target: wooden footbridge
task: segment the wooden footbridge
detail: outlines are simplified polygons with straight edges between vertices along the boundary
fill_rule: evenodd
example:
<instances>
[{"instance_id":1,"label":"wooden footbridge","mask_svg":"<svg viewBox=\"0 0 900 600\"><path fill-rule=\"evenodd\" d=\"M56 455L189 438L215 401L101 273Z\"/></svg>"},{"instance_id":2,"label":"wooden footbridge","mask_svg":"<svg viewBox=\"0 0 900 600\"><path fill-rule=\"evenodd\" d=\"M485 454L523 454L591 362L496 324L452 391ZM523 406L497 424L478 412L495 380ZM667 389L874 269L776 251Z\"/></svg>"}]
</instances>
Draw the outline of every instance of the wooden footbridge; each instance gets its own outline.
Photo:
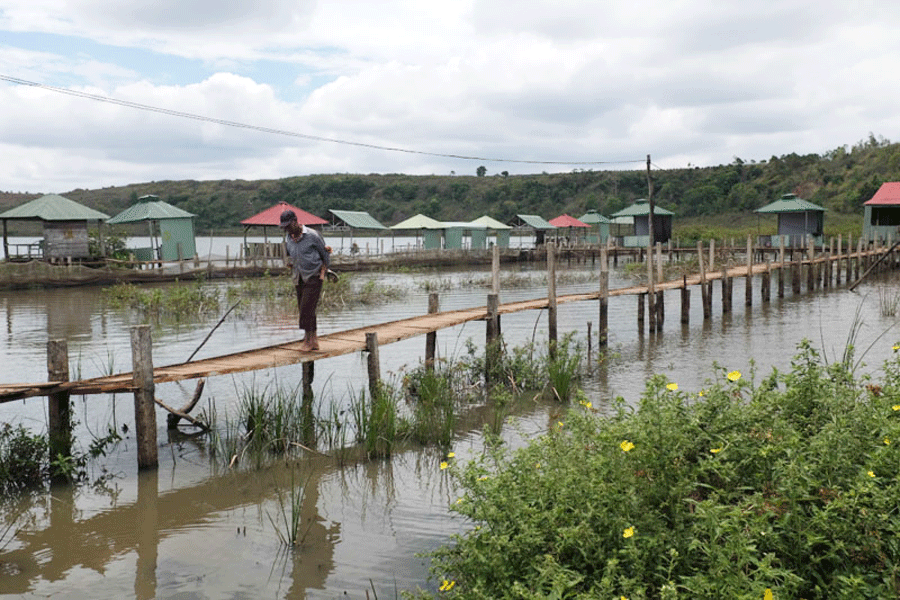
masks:
<instances>
[{"instance_id":1,"label":"wooden footbridge","mask_svg":"<svg viewBox=\"0 0 900 600\"><path fill-rule=\"evenodd\" d=\"M705 273L702 245L698 244L699 273L647 286L640 285L608 290L607 252L602 253L598 292L555 296L555 260L552 252L548 252L548 297L499 305L499 259L494 264L494 293L489 294L486 306L438 313L436 295L429 301L429 314L319 336L319 351L302 351L300 340L221 356L160 367L152 367L148 326L132 329L132 348L135 371L76 381L68 381L68 357L54 357L48 344L48 362L51 366L47 382L29 383L0 383L0 403L37 396L47 396L50 400L50 432L68 427L66 416L56 413L65 412L69 395L134 392L139 443L139 466L156 466L154 402L163 404L152 396L155 384L265 369L304 363L304 395L312 378L312 366L315 361L361 351L369 351L370 386L378 376L377 347L421 335L427 336L426 363L434 358L434 335L439 330L478 320L486 322L486 343L498 336L500 315L524 311L549 309L548 327L550 340L556 340L556 305L566 303L599 300L599 332L602 345L607 338L607 300L614 296L638 296L638 328L643 329L644 299L648 303L651 332L662 326L662 292L680 288L682 296L682 323L686 323L689 311L691 286L699 286L702 294L704 319L709 319L713 280L722 280L722 311L731 311L731 280L736 277L746 277L746 305L752 304L752 277L762 274L761 297L764 303L771 297L770 278L777 271L779 298L784 296L785 281L790 273L793 294L800 294L801 272L806 269L806 291L841 283L842 269L848 283L853 279L853 268L855 263L857 283L895 249L900 242L890 247L858 248L856 253L842 253L840 249L816 256L813 247L806 256L786 264L783 248L780 262L754 263L752 247L748 239L747 264ZM140 446L153 447L146 457L141 456ZM183 418L191 418L164 405L167 409ZM142 421L148 422L141 434Z\"/></svg>"}]
</instances>

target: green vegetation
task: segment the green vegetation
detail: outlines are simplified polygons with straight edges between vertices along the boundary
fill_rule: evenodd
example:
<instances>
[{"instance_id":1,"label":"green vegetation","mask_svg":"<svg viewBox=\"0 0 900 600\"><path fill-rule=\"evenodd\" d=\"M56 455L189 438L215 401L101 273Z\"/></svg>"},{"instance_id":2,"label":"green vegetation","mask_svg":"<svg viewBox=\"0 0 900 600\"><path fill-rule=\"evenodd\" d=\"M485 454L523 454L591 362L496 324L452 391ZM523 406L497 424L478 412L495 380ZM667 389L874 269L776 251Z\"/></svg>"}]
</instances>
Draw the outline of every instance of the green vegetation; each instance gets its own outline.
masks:
<instances>
[{"instance_id":1,"label":"green vegetation","mask_svg":"<svg viewBox=\"0 0 900 600\"><path fill-rule=\"evenodd\" d=\"M455 473L464 493L450 507L471 520L471 529L434 554L433 574L442 584L441 598L809 598L892 598L900 596L900 521L896 500L900 491L900 354L885 364L880 382L855 374L851 346L841 361L829 364L807 343L802 343L788 373L775 371L760 381L724 369L705 389L688 392L661 377L651 378L637 408L618 400L601 414L584 402L542 436L516 452L498 445Z\"/></svg>"},{"instance_id":2,"label":"green vegetation","mask_svg":"<svg viewBox=\"0 0 900 600\"><path fill-rule=\"evenodd\" d=\"M62 195L109 214L117 214L145 194L153 194L170 203L197 215L196 226L201 235L240 231L239 221L284 200L326 219L329 209L364 210L388 226L419 212L440 220L465 221L487 214L504 222L521 213L541 215L548 218L565 213L578 217L591 208L608 215L647 195L646 171L640 168L628 171L597 171L576 169L571 173L487 176L481 171L472 176L347 175L315 175L256 181L164 181L92 190L73 190ZM730 216L724 223L727 233L703 238L734 236L731 217L749 216L757 226L753 210L773 201L785 193L793 193L828 209L825 235L836 235L843 232L834 226L835 215L852 215L856 233L863 202L869 199L883 182L900 180L900 145L871 135L865 140L818 154L773 156L766 160L747 160L736 157L731 164L712 167L692 167L652 171L655 198L659 205L677 213L674 235L679 236L681 226L696 227L702 231L685 231L684 238L703 234L704 224L681 223L693 217ZM5 210L37 196L21 194L0 194L0 210ZM774 230L774 217L763 221Z\"/></svg>"}]
</instances>

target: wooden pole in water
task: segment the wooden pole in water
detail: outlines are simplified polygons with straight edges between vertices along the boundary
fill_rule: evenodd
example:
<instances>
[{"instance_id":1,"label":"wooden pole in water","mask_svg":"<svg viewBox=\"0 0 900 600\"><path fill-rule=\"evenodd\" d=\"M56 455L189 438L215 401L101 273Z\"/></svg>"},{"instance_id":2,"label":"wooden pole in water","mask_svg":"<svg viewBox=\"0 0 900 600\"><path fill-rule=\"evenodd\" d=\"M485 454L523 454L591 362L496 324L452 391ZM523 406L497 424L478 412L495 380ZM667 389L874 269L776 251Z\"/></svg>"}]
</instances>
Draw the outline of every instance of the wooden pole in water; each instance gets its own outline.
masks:
<instances>
[{"instance_id":1,"label":"wooden pole in water","mask_svg":"<svg viewBox=\"0 0 900 600\"><path fill-rule=\"evenodd\" d=\"M433 371L436 351L436 343L437 331L426 332L425 366L427 371ZM428 307L428 314L436 314L439 310L439 298L438 293L433 292L429 294Z\"/></svg>"},{"instance_id":2,"label":"wooden pole in water","mask_svg":"<svg viewBox=\"0 0 900 600\"><path fill-rule=\"evenodd\" d=\"M807 293L814 291L816 286L816 271L814 262L815 258L815 243L813 237L809 235L808 242L808 248L807 252L808 258L807 281Z\"/></svg>"},{"instance_id":3,"label":"wooden pole in water","mask_svg":"<svg viewBox=\"0 0 900 600\"><path fill-rule=\"evenodd\" d=\"M778 298L784 298L785 282L785 254L784 237L779 235L779 258L778 281Z\"/></svg>"},{"instance_id":4,"label":"wooden pole in water","mask_svg":"<svg viewBox=\"0 0 900 600\"><path fill-rule=\"evenodd\" d=\"M702 241L698 240L697 244L698 262L700 277L700 282L704 319L709 319L711 315L711 307L710 290L707 286L704 264L703 263L703 248Z\"/></svg>"},{"instance_id":5,"label":"wooden pole in water","mask_svg":"<svg viewBox=\"0 0 900 600\"><path fill-rule=\"evenodd\" d=\"M650 175L651 161L650 155L648 153L646 162L648 191L648 234L647 257L648 279L648 302L649 324L649 331L653 332L657 331L657 319L655 303L655 286L653 266L653 249L655 242L655 225L653 187L653 183Z\"/></svg>"},{"instance_id":6,"label":"wooden pole in water","mask_svg":"<svg viewBox=\"0 0 900 600\"><path fill-rule=\"evenodd\" d=\"M690 290L687 285L686 276L683 276L683 284L681 290L681 324L689 324L690 304Z\"/></svg>"},{"instance_id":7,"label":"wooden pole in water","mask_svg":"<svg viewBox=\"0 0 900 600\"><path fill-rule=\"evenodd\" d=\"M378 337L377 332L366 332L367 365L368 369L369 391L371 399L373 403L379 392L380 384L380 367Z\"/></svg>"},{"instance_id":8,"label":"wooden pole in water","mask_svg":"<svg viewBox=\"0 0 900 600\"><path fill-rule=\"evenodd\" d=\"M746 248L747 256L747 269L746 276L745 299L745 306L752 306L752 290L753 286L752 279L753 271L752 273L753 263L753 247L751 235L748 235Z\"/></svg>"},{"instance_id":9,"label":"wooden pole in water","mask_svg":"<svg viewBox=\"0 0 900 600\"><path fill-rule=\"evenodd\" d=\"M791 264L792 288L793 295L799 295L801 291L801 284L802 256L799 251Z\"/></svg>"},{"instance_id":10,"label":"wooden pole in water","mask_svg":"<svg viewBox=\"0 0 900 600\"><path fill-rule=\"evenodd\" d=\"M709 259L708 270L711 272L715 270L715 240L714 238L710 240L709 253Z\"/></svg>"},{"instance_id":11,"label":"wooden pole in water","mask_svg":"<svg viewBox=\"0 0 900 600\"><path fill-rule=\"evenodd\" d=\"M303 433L304 443L309 444L315 443L315 434L314 413L313 409L314 397L312 385L314 380L315 370L315 361L302 362L302 402L303 426Z\"/></svg>"},{"instance_id":12,"label":"wooden pole in water","mask_svg":"<svg viewBox=\"0 0 900 600\"><path fill-rule=\"evenodd\" d=\"M609 283L609 273L606 247L601 247L601 254L600 276L599 287L599 309L598 332L598 346L602 348L607 345L608 337L608 305Z\"/></svg>"},{"instance_id":13,"label":"wooden pole in water","mask_svg":"<svg viewBox=\"0 0 900 600\"><path fill-rule=\"evenodd\" d=\"M492 293L499 295L500 291L500 247L495 243L492 249L492 269L491 273L492 285Z\"/></svg>"},{"instance_id":14,"label":"wooden pole in water","mask_svg":"<svg viewBox=\"0 0 900 600\"><path fill-rule=\"evenodd\" d=\"M59 455L66 457L71 457L72 436L70 396L69 392L61 392L48 396L48 438L50 457L55 458ZM49 340L48 345L48 381L69 381L69 370L67 344L66 340Z\"/></svg>"},{"instance_id":15,"label":"wooden pole in water","mask_svg":"<svg viewBox=\"0 0 900 600\"><path fill-rule=\"evenodd\" d=\"M764 304L770 301L770 290L771 268L771 263L767 257L766 260L766 269L762 275L761 284L761 300Z\"/></svg>"},{"instance_id":16,"label":"wooden pole in water","mask_svg":"<svg viewBox=\"0 0 900 600\"><path fill-rule=\"evenodd\" d=\"M555 248L554 243L547 243L547 273L548 295L548 338L549 344L548 353L551 358L555 358L556 354L557 332L557 309L556 286L556 271Z\"/></svg>"},{"instance_id":17,"label":"wooden pole in water","mask_svg":"<svg viewBox=\"0 0 900 600\"><path fill-rule=\"evenodd\" d=\"M639 334L643 334L644 330L645 318L645 299L646 293L639 293L637 297L638 301L637 312L637 320L638 330Z\"/></svg>"},{"instance_id":18,"label":"wooden pole in water","mask_svg":"<svg viewBox=\"0 0 900 600\"><path fill-rule=\"evenodd\" d=\"M485 350L485 378L487 383L492 382L494 373L496 372L496 365L499 364L500 354L500 327L499 304L499 295L490 293L487 297L486 341Z\"/></svg>"},{"instance_id":19,"label":"wooden pole in water","mask_svg":"<svg viewBox=\"0 0 900 600\"><path fill-rule=\"evenodd\" d=\"M727 267L723 264L721 282L721 301L723 314L731 312L732 302L731 283L732 279L729 274Z\"/></svg>"},{"instance_id":20,"label":"wooden pole in water","mask_svg":"<svg viewBox=\"0 0 900 600\"><path fill-rule=\"evenodd\" d=\"M158 454L155 404L154 400L155 388L153 377L152 346L151 334L149 325L140 325L131 328L131 338L133 369L133 376L136 438L137 446L138 470L158 468Z\"/></svg>"}]
</instances>

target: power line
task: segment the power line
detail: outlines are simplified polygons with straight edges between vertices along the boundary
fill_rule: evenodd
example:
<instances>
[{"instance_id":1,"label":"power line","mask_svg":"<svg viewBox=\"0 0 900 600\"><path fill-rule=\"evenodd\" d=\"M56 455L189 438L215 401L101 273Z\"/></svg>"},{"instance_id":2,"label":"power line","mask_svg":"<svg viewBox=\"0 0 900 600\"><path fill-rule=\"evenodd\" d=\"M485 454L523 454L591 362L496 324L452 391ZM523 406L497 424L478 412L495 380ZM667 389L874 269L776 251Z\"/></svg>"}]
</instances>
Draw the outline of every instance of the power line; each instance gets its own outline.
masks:
<instances>
[{"instance_id":1,"label":"power line","mask_svg":"<svg viewBox=\"0 0 900 600\"><path fill-rule=\"evenodd\" d=\"M589 165L622 164L644 162L640 160L604 161L547 161L483 157L449 153L432 152L331 138L232 121L138 103L40 83L0 74L0 80L24 86L32 87L89 100L107 103L125 107L172 116L237 128L316 141L347 145L378 150L456 159L491 162L551 165Z\"/></svg>"}]
</instances>

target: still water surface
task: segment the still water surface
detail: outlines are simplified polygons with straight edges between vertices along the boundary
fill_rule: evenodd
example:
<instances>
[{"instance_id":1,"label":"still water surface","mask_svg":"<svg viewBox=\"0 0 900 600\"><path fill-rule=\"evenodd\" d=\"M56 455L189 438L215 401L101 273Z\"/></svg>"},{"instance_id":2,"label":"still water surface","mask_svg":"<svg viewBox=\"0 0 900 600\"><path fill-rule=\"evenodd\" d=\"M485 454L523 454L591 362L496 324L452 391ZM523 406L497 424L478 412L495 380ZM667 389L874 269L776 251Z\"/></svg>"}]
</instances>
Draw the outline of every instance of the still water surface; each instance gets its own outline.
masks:
<instances>
[{"instance_id":1,"label":"still water surface","mask_svg":"<svg viewBox=\"0 0 900 600\"><path fill-rule=\"evenodd\" d=\"M364 598L374 586L380 598L395 598L395 590L437 587L429 580L426 553L466 526L447 509L457 498L448 474L438 466L446 457L434 449L401 449L391 459L340 465L333 459L314 456L294 464L228 472L210 459L207 440L167 434L163 414L158 414L160 470L137 476L134 440L130 432L103 463L115 476L105 489L59 489L1 508L7 523L17 514L18 535L0 537L0 593L23 597L98 598ZM807 338L831 360L839 359L855 324L859 326L856 345L868 369L877 369L899 337L893 317L882 315L882 297L894 295L892 281L872 282L849 292L842 288L760 303L757 280L753 307L744 307L743 279L734 282L734 312L722 317L719 286L715 286L713 319L703 322L698 290L693 291L690 325L681 326L679 294L667 293L665 331L655 336L637 333L635 297L610 299L610 360L586 361L590 371L582 385L596 407L615 395L636 402L648 376L660 372L686 390L700 390L706 381L734 369L761 377L775 367L787 371L798 342ZM90 377L131 369L129 329L141 316L107 307L97 288L0 292L0 382L45 381L47 339L67 339L73 376ZM419 273L353 275L356 286L371 279L403 290L402 300L320 314L321 334L426 313L428 288L440 287L442 310L485 305L487 271L436 270ZM227 319L198 354L199 358L297 339L296 315L278 310ZM314 387L319 407L343 406L367 384L366 357L356 354L317 362ZM302 376L300 365L254 373L210 378L202 402L226 414L243 387L295 386ZM74 398L81 444L110 425L133 432L132 397L122 395ZM153 324L154 364L184 362L207 335L217 318L196 321ZM279 492L287 489L302 482L305 538L298 551L283 553L271 519L280 520ZM556 407L527 400L516 408L503 436L515 446L540 433L558 416ZM502 329L508 345L545 342L546 313L535 311L503 316ZM421 363L425 338L415 338L381 348L382 375L389 380ZM438 356L450 359L464 355L468 339L479 345L484 339L484 324L471 323L438 333ZM597 322L597 304L586 302L559 306L559 333L572 332L586 346L587 321ZM547 292L542 272L532 266L505 268L526 284L501 290L501 302L540 297ZM0 420L45 429L45 402L38 398L0 405ZM596 290L595 266L562 264L558 294ZM476 416L461 423L452 447L459 462L482 451L481 423ZM194 382L157 385L157 398L179 406L193 394ZM617 269L611 276L612 288L631 284ZM215 282L207 285L225 287L234 282Z\"/></svg>"}]
</instances>

